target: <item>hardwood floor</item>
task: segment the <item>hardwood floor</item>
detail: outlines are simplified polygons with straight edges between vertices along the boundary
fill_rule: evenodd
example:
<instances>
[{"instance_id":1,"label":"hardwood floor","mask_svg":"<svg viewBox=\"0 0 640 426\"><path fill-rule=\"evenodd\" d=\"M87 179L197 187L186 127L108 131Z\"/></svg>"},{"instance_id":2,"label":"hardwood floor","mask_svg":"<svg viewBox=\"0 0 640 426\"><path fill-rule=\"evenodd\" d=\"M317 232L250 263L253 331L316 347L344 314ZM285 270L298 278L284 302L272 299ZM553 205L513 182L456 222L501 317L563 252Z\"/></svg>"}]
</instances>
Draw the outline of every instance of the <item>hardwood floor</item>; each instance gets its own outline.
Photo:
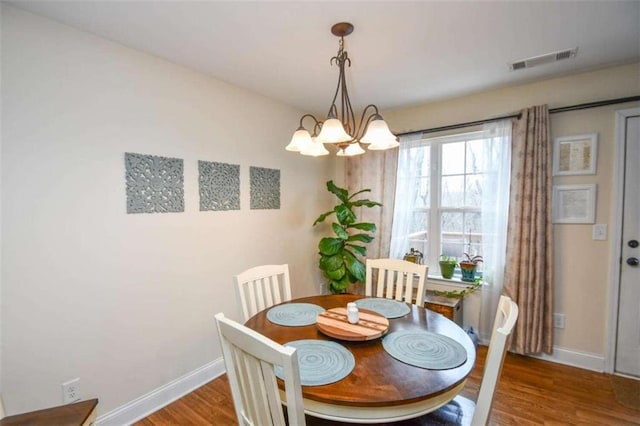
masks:
<instances>
[{"instance_id":1,"label":"hardwood floor","mask_svg":"<svg viewBox=\"0 0 640 426\"><path fill-rule=\"evenodd\" d=\"M640 411L627 408L616 401L612 386L612 376L507 353L491 416L491 425L640 425ZM194 425L237 425L236 419L227 379L225 374L137 423L137 426ZM486 352L486 347L479 347L475 367L467 382L462 394L475 400L479 386Z\"/></svg>"}]
</instances>

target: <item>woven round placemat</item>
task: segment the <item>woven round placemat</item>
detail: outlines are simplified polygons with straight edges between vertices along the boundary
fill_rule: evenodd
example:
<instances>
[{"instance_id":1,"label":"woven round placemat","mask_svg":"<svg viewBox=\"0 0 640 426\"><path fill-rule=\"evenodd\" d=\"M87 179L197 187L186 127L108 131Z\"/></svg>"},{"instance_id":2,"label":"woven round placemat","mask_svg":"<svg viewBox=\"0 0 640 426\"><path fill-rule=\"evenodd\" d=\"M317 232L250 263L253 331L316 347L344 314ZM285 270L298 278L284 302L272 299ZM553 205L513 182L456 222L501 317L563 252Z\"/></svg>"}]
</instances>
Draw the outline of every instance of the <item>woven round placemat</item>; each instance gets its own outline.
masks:
<instances>
[{"instance_id":1,"label":"woven round placemat","mask_svg":"<svg viewBox=\"0 0 640 426\"><path fill-rule=\"evenodd\" d=\"M463 346L454 340L446 336L427 331L419 330L408 330L393 332L382 338L383 347L387 353L396 359L407 364L427 369L437 370L441 370L454 368L464 364L467 358L466 350Z\"/></svg>"},{"instance_id":2,"label":"woven round placemat","mask_svg":"<svg viewBox=\"0 0 640 426\"><path fill-rule=\"evenodd\" d=\"M329 341L308 339L289 342L284 346L295 347L298 355L298 360L302 386L315 386L324 385L336 382L349 375L355 366L355 359L352 353L343 346L333 341ZM283 373L282 368L276 366L276 375L282 379Z\"/></svg>"},{"instance_id":3,"label":"woven round placemat","mask_svg":"<svg viewBox=\"0 0 640 426\"><path fill-rule=\"evenodd\" d=\"M411 310L410 308L406 303L397 301L392 299L380 298L372 298L365 298L354 301L358 307L358 308L367 309L378 313L390 319L397 318L407 315Z\"/></svg>"},{"instance_id":4,"label":"woven round placemat","mask_svg":"<svg viewBox=\"0 0 640 426\"><path fill-rule=\"evenodd\" d=\"M326 310L322 307L314 304L306 303L288 303L272 307L267 313L267 319L275 324L286 326L303 326L315 324L317 319L318 314Z\"/></svg>"}]
</instances>

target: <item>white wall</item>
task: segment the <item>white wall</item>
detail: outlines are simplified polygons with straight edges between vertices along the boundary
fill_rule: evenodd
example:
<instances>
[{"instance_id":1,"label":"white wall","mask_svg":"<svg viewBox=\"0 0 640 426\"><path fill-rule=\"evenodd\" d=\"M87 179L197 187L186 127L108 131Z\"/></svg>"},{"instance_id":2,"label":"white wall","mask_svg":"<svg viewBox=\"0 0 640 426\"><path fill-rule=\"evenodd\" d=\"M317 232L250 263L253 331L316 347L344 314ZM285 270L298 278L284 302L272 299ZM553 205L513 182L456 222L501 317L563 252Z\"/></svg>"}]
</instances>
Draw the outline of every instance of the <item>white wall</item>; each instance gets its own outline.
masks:
<instances>
[{"instance_id":1,"label":"white wall","mask_svg":"<svg viewBox=\"0 0 640 426\"><path fill-rule=\"evenodd\" d=\"M9 414L61 404L61 383L78 376L83 398L100 397L99 414L103 414L221 357L213 317L219 310L239 319L231 276L252 265L289 262L295 297L316 293L321 281L316 263L318 232L310 227L318 214L331 206L323 185L333 172L333 161L290 154L284 150L301 113L283 105L168 62L4 5L2 23L2 228L2 389ZM165 214L126 214L124 151L185 159L185 212ZM241 211L199 212L197 160L217 161L241 165ZM281 169L281 208L277 210L249 210L249 165Z\"/></svg>"},{"instance_id":2,"label":"white wall","mask_svg":"<svg viewBox=\"0 0 640 426\"><path fill-rule=\"evenodd\" d=\"M603 370L608 340L607 331L610 257L612 252L611 241L595 241L591 239L592 226L580 224L555 224L554 229L554 312L566 314L566 328L555 330L555 347L554 360L596 370ZM617 98L623 98L640 94L640 64L636 63L490 91L463 97L385 112L384 116L394 133L436 127L504 115L533 105L546 104L551 108ZM597 223L611 224L612 200L615 111L631 107L636 102L551 115L551 138L580 134L597 133L599 137L597 174L589 176L568 176L554 177L554 184L597 183ZM465 322L473 324L479 314L478 305L480 297L473 295L465 304Z\"/></svg>"}]
</instances>

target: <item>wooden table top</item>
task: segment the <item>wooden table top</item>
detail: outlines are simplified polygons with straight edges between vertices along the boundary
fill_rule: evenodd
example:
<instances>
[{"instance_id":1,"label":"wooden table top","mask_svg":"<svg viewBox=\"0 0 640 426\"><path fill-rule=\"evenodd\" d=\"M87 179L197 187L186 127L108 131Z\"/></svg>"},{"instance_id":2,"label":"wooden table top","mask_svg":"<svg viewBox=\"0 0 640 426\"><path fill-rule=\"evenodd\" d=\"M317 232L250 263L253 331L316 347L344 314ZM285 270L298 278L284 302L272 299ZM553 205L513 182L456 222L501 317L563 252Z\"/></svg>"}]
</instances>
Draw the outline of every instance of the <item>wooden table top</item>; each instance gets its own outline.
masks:
<instances>
[{"instance_id":1,"label":"wooden table top","mask_svg":"<svg viewBox=\"0 0 640 426\"><path fill-rule=\"evenodd\" d=\"M456 368L444 370L430 370L408 365L393 358L382 347L381 339L365 341L349 341L334 339L320 332L316 324L298 327L282 326L270 322L266 316L268 309L260 312L248 320L245 325L281 344L296 340L305 339L334 340L349 349L355 357L355 368L348 376L338 382L321 386L302 386L303 398L325 403L349 406L372 407L402 405L435 397L452 389L463 382L471 371L475 362L475 347L465 331L453 322L439 314L412 304L410 313L403 317L389 320L389 332L415 329L426 330L453 338L464 347L467 353L467 359L464 364ZM365 297L361 295L323 295L296 299L285 303L312 303L327 308L346 307L347 303Z\"/></svg>"}]
</instances>

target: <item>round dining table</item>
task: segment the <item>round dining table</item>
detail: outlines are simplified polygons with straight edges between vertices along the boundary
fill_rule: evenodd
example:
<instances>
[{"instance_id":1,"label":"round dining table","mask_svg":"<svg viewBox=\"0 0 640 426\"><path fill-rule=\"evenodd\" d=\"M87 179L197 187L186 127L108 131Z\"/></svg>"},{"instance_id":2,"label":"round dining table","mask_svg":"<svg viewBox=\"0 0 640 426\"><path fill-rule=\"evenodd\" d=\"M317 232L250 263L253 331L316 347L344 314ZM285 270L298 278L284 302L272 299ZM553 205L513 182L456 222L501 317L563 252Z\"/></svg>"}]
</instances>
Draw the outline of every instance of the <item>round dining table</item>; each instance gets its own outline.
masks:
<instances>
[{"instance_id":1,"label":"round dining table","mask_svg":"<svg viewBox=\"0 0 640 426\"><path fill-rule=\"evenodd\" d=\"M369 423L388 422L413 418L435 410L447 403L461 391L475 363L475 346L465 331L455 323L440 314L410 303L409 313L401 317L389 319L389 327L385 335L397 331L424 330L451 338L461 345L466 352L466 360L458 367L446 369L428 369L407 364L392 357L383 347L382 341L384 337L363 341L340 340L322 333L316 324L300 326L286 326L273 323L267 318L268 308L258 313L246 322L246 326L281 344L304 339L313 339L335 341L348 349L355 359L355 366L349 375L336 382L318 386L302 386L303 400L305 412L310 415L331 420L354 423ZM303 303L314 304L326 309L342 307L366 296L353 294L321 295L295 299L284 303ZM279 386L284 387L279 379Z\"/></svg>"}]
</instances>

